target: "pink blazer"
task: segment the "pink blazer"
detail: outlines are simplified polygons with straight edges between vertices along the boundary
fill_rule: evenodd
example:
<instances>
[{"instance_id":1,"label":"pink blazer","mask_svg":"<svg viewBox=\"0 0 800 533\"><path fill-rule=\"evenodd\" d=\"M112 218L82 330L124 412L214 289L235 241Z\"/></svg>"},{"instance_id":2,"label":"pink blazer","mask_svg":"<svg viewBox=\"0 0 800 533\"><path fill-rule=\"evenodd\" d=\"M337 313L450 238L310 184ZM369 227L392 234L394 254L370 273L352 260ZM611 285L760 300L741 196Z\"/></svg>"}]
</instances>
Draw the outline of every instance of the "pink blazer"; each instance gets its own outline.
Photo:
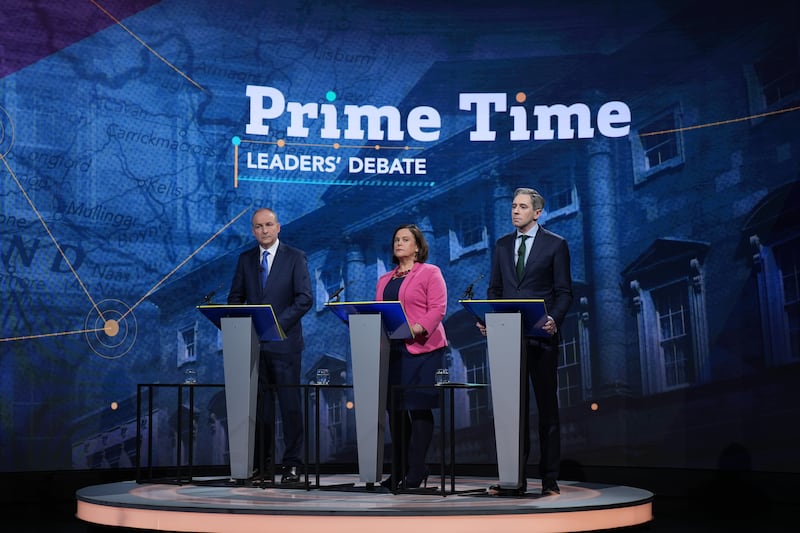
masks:
<instances>
[{"instance_id":1,"label":"pink blazer","mask_svg":"<svg viewBox=\"0 0 800 533\"><path fill-rule=\"evenodd\" d=\"M447 290L445 282L440 270L437 266L426 263L416 263L404 279L399 291L399 299L402 304L410 324L418 323L425 328L427 335L418 335L412 339L406 339L406 347L411 354L423 354L448 345L442 321L445 317L447 302ZM396 270L394 269L379 278L376 288L376 301L383 301L383 291Z\"/></svg>"}]
</instances>

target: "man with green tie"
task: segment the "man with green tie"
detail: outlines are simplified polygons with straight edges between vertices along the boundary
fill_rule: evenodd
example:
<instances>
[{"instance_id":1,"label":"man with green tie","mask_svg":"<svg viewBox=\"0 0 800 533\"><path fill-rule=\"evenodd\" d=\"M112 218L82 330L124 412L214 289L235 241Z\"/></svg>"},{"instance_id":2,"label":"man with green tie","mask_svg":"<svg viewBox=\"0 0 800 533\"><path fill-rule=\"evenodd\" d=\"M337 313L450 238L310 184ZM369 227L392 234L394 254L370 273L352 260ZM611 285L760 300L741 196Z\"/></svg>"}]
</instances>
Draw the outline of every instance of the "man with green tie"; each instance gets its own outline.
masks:
<instances>
[{"instance_id":1,"label":"man with green tie","mask_svg":"<svg viewBox=\"0 0 800 533\"><path fill-rule=\"evenodd\" d=\"M572 302L572 287L569 249L565 239L539 225L538 221L544 208L545 200L535 189L520 188L515 191L511 207L512 221L515 231L498 239L493 257L487 297L491 299L544 299L548 316L543 328L549 337L527 337L524 344L527 373L535 395L539 418L538 428L540 444L539 474L542 480L542 494L547 496L561 493L557 481L560 470L560 430L557 374L560 337L559 329ZM527 488L525 469L530 452L529 409L529 386L523 389L522 411L523 455L521 459L523 467L522 485L514 489L503 488L493 484L489 489L490 495L523 495ZM479 324L482 334L486 333L485 326Z\"/></svg>"}]
</instances>

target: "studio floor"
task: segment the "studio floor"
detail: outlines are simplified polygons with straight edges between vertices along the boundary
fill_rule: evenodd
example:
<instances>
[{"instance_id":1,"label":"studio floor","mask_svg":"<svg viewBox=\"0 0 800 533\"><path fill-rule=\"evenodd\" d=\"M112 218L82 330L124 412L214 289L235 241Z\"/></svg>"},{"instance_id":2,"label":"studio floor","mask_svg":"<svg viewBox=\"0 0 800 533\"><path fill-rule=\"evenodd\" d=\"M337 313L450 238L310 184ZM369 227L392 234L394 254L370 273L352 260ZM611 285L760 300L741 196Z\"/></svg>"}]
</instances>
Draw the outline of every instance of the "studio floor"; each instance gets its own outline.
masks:
<instances>
[{"instance_id":1,"label":"studio floor","mask_svg":"<svg viewBox=\"0 0 800 533\"><path fill-rule=\"evenodd\" d=\"M797 491L793 484L779 483L755 487L735 481L723 485L711 484L694 484L684 494L679 486L675 491L655 490L652 502L653 519L645 524L622 528L622 530L646 533L748 531L784 533L796 532L800 509L796 496L785 491ZM129 481L108 479L93 479L94 483L85 484L86 479L55 480L44 478L40 474L33 480L19 481L19 476L8 478L4 476L4 496L0 502L0 516L4 531L17 532L108 533L114 532L145 531L89 523L76 517L77 505L75 494L85 488L124 486ZM564 482L562 486L563 501L577 501L585 488L592 485ZM438 505L438 500L450 500L454 506L457 497L426 496L423 505ZM652 480L655 486L668 475L662 475L653 477L651 472L646 478L634 475L640 481L639 486L647 486L646 480ZM176 487L153 487L141 485L147 491L157 490L176 491ZM522 505L541 505L543 498L532 497ZM291 499L294 492L281 489L279 500ZM381 502L398 496L381 494L377 496ZM472 503L487 505L486 498L474 498ZM298 491L297 496L307 500L310 495L307 491ZM335 494L331 498L338 499L349 497ZM74 485L74 490L71 494L67 487ZM266 493L256 498L270 498ZM786 492L786 498L779 497L782 492Z\"/></svg>"}]
</instances>

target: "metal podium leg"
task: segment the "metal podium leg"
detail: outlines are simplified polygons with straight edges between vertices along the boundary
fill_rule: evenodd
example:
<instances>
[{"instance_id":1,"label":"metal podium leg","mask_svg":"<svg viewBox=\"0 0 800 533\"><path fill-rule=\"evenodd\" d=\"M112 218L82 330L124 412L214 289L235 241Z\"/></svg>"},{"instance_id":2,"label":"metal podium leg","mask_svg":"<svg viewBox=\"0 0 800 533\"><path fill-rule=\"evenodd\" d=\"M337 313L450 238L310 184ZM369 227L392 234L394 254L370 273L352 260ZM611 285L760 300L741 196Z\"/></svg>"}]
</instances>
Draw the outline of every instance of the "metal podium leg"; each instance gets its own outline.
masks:
<instances>
[{"instance_id":1,"label":"metal podium leg","mask_svg":"<svg viewBox=\"0 0 800 533\"><path fill-rule=\"evenodd\" d=\"M523 386L527 386L527 382L522 345L522 315L518 313L486 313L488 355L495 430L495 435L499 476L499 483L502 488L517 488L521 486L524 465L520 463L523 449L522 416Z\"/></svg>"},{"instance_id":2,"label":"metal podium leg","mask_svg":"<svg viewBox=\"0 0 800 533\"><path fill-rule=\"evenodd\" d=\"M223 362L228 425L228 431L231 477L238 480L246 480L252 476L254 451L255 425L260 342L250 317L224 317L220 319L223 338Z\"/></svg>"},{"instance_id":3,"label":"metal podium leg","mask_svg":"<svg viewBox=\"0 0 800 533\"><path fill-rule=\"evenodd\" d=\"M360 481L370 484L380 482L383 467L384 428L386 401L386 385L388 378L389 341L383 329L381 316L377 314L354 314L349 317L349 323L353 376L358 460Z\"/></svg>"}]
</instances>

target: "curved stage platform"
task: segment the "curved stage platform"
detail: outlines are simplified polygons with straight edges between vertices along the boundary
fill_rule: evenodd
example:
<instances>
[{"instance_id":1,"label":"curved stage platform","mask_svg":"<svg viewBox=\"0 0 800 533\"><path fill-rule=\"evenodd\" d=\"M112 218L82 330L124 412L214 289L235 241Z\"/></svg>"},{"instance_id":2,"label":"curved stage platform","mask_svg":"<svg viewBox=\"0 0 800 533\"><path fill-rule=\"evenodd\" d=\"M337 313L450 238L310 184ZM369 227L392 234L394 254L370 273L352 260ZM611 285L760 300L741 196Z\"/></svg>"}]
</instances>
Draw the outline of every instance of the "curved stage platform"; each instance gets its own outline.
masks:
<instances>
[{"instance_id":1,"label":"curved stage platform","mask_svg":"<svg viewBox=\"0 0 800 533\"><path fill-rule=\"evenodd\" d=\"M319 489L237 486L197 479L187 484L138 483L131 481L92 486L76 491L78 519L94 524L152 531L188 531L202 533L285 531L323 531L327 533L380 531L384 533L406 533L415 529L433 531L458 531L462 533L484 533L489 530L516 533L595 531L640 525L652 521L653 493L638 488L577 482L559 481L561 495L544 497L538 494L539 480L529 480L529 487L535 488L523 497L501 497L486 495L485 488L496 480L485 478L458 478L454 493L431 492L394 494L378 486L371 488L359 483L357 475L325 475Z\"/></svg>"}]
</instances>

